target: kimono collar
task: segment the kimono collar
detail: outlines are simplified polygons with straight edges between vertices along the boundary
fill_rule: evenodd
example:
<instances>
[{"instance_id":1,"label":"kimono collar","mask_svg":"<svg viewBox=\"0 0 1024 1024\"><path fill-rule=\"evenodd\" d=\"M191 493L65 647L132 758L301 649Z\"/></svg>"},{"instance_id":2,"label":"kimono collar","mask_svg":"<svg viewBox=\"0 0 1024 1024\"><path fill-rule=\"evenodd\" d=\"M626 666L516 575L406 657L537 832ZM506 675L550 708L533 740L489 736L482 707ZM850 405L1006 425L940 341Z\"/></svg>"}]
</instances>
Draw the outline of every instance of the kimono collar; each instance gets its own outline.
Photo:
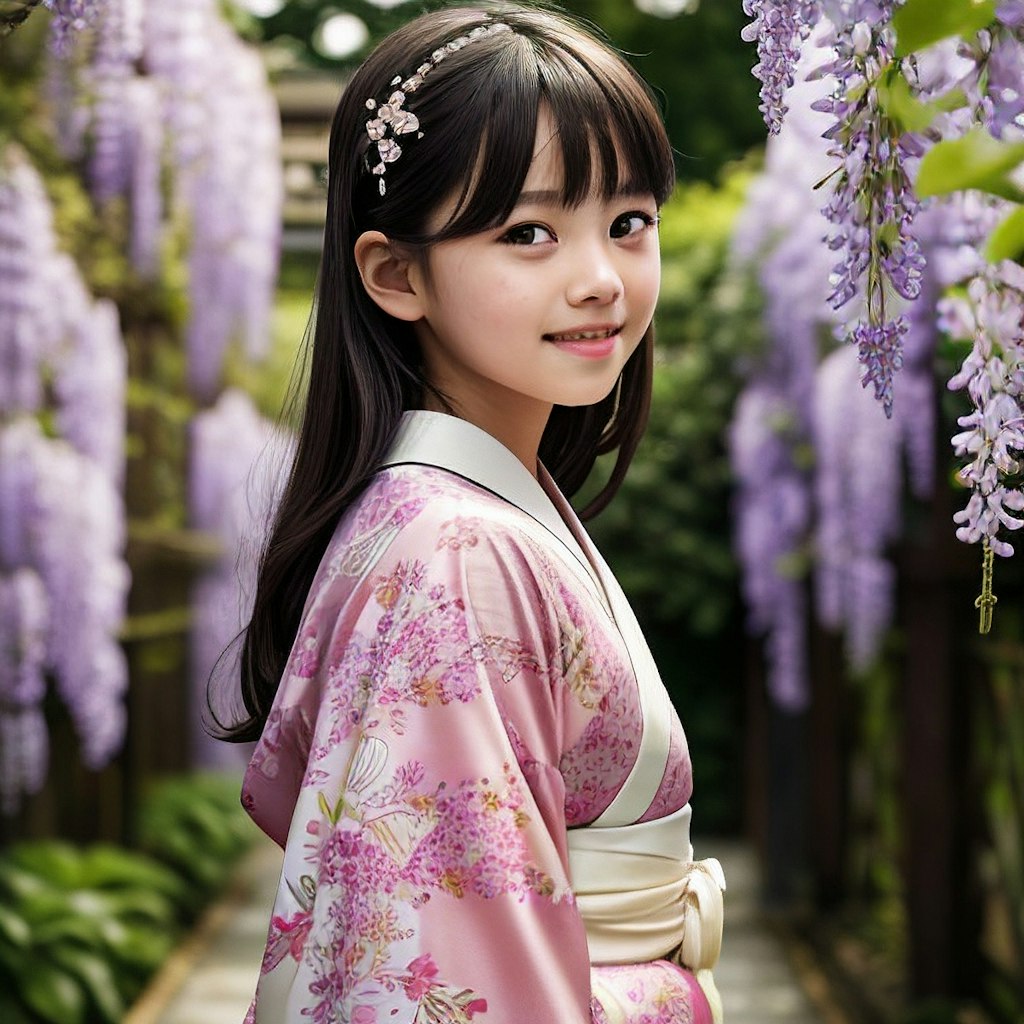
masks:
<instances>
[{"instance_id":1,"label":"kimono collar","mask_svg":"<svg viewBox=\"0 0 1024 1024\"><path fill-rule=\"evenodd\" d=\"M449 471L479 486L521 509L553 535L586 571L603 595L603 586L597 573L540 481L534 477L513 453L486 431L465 420L443 413L413 409L404 413L391 447L380 468L404 464L429 465ZM539 472L552 488L557 487L542 465Z\"/></svg>"}]
</instances>

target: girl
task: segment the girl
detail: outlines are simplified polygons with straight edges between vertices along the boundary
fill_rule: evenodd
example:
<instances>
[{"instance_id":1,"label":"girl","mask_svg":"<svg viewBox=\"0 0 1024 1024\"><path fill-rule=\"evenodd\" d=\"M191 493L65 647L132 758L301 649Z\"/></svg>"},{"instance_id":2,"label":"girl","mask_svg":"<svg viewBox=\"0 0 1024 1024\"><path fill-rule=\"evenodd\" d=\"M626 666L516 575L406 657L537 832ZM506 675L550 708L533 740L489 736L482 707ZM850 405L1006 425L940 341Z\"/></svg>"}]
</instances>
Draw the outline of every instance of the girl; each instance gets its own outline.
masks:
<instances>
[{"instance_id":1,"label":"girl","mask_svg":"<svg viewBox=\"0 0 1024 1024\"><path fill-rule=\"evenodd\" d=\"M600 453L618 451L612 478L584 514L602 509L619 485L645 426L651 386L652 318L660 279L656 217L673 184L672 152L648 89L613 51L561 16L517 4L483 3L425 14L387 38L348 82L331 129L327 221L318 284L309 389L294 463L266 550L242 655L245 720L230 731L232 740L259 739L243 785L243 802L255 821L286 851L251 1020L260 1024L494 1021L498 1024L705 1022L721 1018L709 972L720 947L723 881L716 861L694 864L688 836L691 771L684 735L623 594L568 503Z\"/></svg>"}]
</instances>

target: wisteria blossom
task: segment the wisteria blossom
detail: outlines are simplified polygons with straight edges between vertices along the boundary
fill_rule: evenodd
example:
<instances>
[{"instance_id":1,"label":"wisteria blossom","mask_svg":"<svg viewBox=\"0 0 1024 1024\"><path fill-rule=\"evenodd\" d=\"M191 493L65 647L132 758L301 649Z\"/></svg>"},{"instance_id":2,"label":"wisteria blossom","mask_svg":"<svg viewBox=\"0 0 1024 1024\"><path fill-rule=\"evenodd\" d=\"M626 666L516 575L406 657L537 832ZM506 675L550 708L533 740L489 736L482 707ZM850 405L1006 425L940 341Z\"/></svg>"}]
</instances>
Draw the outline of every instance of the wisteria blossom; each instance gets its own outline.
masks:
<instances>
[{"instance_id":1,"label":"wisteria blossom","mask_svg":"<svg viewBox=\"0 0 1024 1024\"><path fill-rule=\"evenodd\" d=\"M968 70L959 84L968 101L967 108L971 121L982 124L993 137L1010 141L1024 141L1024 16L1021 5L1015 1L1000 4L996 13L997 20L990 28L980 31L972 38L960 41L960 54L970 62Z\"/></svg>"},{"instance_id":2,"label":"wisteria blossom","mask_svg":"<svg viewBox=\"0 0 1024 1024\"><path fill-rule=\"evenodd\" d=\"M794 425L791 408L785 396L766 385L752 385L740 395L729 433L730 458L738 481L734 507L737 552L743 571L743 590L749 613L750 631L766 634L766 652L769 669L768 687L774 701L791 712L807 707L807 625L805 585L800 548L807 537L811 519L810 495L806 475L793 463L791 439L787 435Z\"/></svg>"},{"instance_id":3,"label":"wisteria blossom","mask_svg":"<svg viewBox=\"0 0 1024 1024\"><path fill-rule=\"evenodd\" d=\"M0 154L0 418L18 411L36 411L43 402L42 368L52 357L61 339L63 328L60 305L52 301L53 293L43 271L57 258L52 209L41 178L18 145L11 143Z\"/></svg>"},{"instance_id":4,"label":"wisteria blossom","mask_svg":"<svg viewBox=\"0 0 1024 1024\"><path fill-rule=\"evenodd\" d=\"M43 0L43 5L53 13L50 28L50 45L57 54L64 55L72 49L78 34L92 25L103 10L108 0Z\"/></svg>"},{"instance_id":5,"label":"wisteria blossom","mask_svg":"<svg viewBox=\"0 0 1024 1024\"><path fill-rule=\"evenodd\" d=\"M64 296L64 308L68 321L65 340L54 362L53 380L57 403L57 424L60 434L99 466L112 484L119 487L123 481L125 465L127 354L121 332L117 306L110 300L92 300L86 292L72 260L65 254L51 265L51 279L55 286L54 292Z\"/></svg>"},{"instance_id":6,"label":"wisteria blossom","mask_svg":"<svg viewBox=\"0 0 1024 1024\"><path fill-rule=\"evenodd\" d=\"M4 772L3 802L10 811L21 792L35 792L45 778L46 744L40 705L45 693L41 672L52 673L78 730L85 762L94 769L103 765L121 746L125 723L123 697L127 683L127 665L116 636L124 615L130 575L123 561L124 515L121 498L101 467L60 439L46 438L33 418L22 417L0 427L0 585L4 590L2 634L12 637L16 657L6 664L5 699L0 702L0 736L8 740L0 751Z\"/></svg>"},{"instance_id":7,"label":"wisteria blossom","mask_svg":"<svg viewBox=\"0 0 1024 1024\"><path fill-rule=\"evenodd\" d=\"M785 0L781 3L770 0L743 0L743 13L755 19L740 33L746 42L757 41L758 62L751 71L762 83L759 106L771 134L778 134L788 110L784 97L787 89L793 86L795 69L801 52L801 46L820 16L820 0Z\"/></svg>"},{"instance_id":8,"label":"wisteria blossom","mask_svg":"<svg viewBox=\"0 0 1024 1024\"><path fill-rule=\"evenodd\" d=\"M198 415L193 422L189 484L191 525L214 535L221 545L221 554L197 580L193 592L194 617L191 638L194 706L205 707L208 680L215 671L218 676L238 673L238 646L232 642L250 617L258 560L273 511L291 463L291 440L277 432L273 424L261 416L248 396L235 389L223 393L214 407ZM197 721L193 742L196 764L239 763L239 752L209 738Z\"/></svg>"},{"instance_id":9,"label":"wisteria blossom","mask_svg":"<svg viewBox=\"0 0 1024 1024\"><path fill-rule=\"evenodd\" d=\"M151 277L158 273L161 235L165 222L173 221L188 237L189 319L186 328L189 384L196 398L212 401L220 386L226 350L237 340L248 359L263 358L269 343L268 326L278 265L283 197L279 114L258 52L243 43L224 19L215 0L188 0L172 5L136 0L105 0L92 15L92 32L80 34L73 54L70 41L55 48L56 59L48 77L56 137L66 158L86 161L89 189L98 205L122 196L130 202L129 255L138 274ZM170 163L171 207L165 211L161 189L166 160Z\"/></svg>"},{"instance_id":10,"label":"wisteria blossom","mask_svg":"<svg viewBox=\"0 0 1024 1024\"><path fill-rule=\"evenodd\" d=\"M857 345L865 388L870 385L888 417L892 415L894 377L902 365L903 338L908 327L904 317L892 313L888 289L909 300L918 297L925 259L910 229L919 204L911 189L908 165L925 151L922 141L915 135L902 132L879 105L878 90L881 76L894 60L895 38L890 21L899 1L856 0L851 3L830 3L825 7L830 28L823 41L835 50L835 58L815 70L815 76L829 75L834 83L832 95L817 102L814 108L831 114L835 122L825 135L834 143L829 155L839 160L831 196L822 210L832 226L825 243L843 256L832 270L830 300L838 310L864 291L867 315L843 326L836 336Z\"/></svg>"},{"instance_id":11,"label":"wisteria blossom","mask_svg":"<svg viewBox=\"0 0 1024 1024\"><path fill-rule=\"evenodd\" d=\"M48 738L41 706L46 690L46 644L49 604L44 586L37 572L26 565L9 573L0 573L0 649L6 653L0 661L0 743L0 808L9 813L17 807L22 792L36 792L45 779L48 750Z\"/></svg>"},{"instance_id":12,"label":"wisteria blossom","mask_svg":"<svg viewBox=\"0 0 1024 1024\"><path fill-rule=\"evenodd\" d=\"M0 155L0 368L0 417L41 411L44 401L44 378L53 379L58 429L81 453L93 459L116 486L123 476L127 359L116 308L108 300L93 300L71 258L58 250L52 211L41 178L18 146L11 144ZM60 303L53 302L54 294L63 297Z\"/></svg>"},{"instance_id":13,"label":"wisteria blossom","mask_svg":"<svg viewBox=\"0 0 1024 1024\"><path fill-rule=\"evenodd\" d=\"M819 350L837 316L826 300L830 253L820 245L822 222L812 188L831 162L821 136L831 122L828 116L812 109L813 102L824 94L826 83L805 81L806 72L820 55L812 39L796 70L796 82L786 95L791 111L779 133L768 140L764 174L753 183L734 230L731 259L758 268L769 345L738 401L730 428L730 460L738 487L734 511L737 555L740 561L751 632L765 634L769 691L780 705L796 711L808 700L806 579L812 527L813 467L806 456L813 451L813 398Z\"/></svg>"},{"instance_id":14,"label":"wisteria blossom","mask_svg":"<svg viewBox=\"0 0 1024 1024\"><path fill-rule=\"evenodd\" d=\"M818 373L815 401L816 455L815 491L817 517L815 591L819 621L843 632L850 668L859 673L874 662L894 614L896 573L887 550L900 534L902 493L901 434L896 423L880 415L872 396L857 387L858 361L853 350L845 346L828 355Z\"/></svg>"},{"instance_id":15,"label":"wisteria blossom","mask_svg":"<svg viewBox=\"0 0 1024 1024\"><path fill-rule=\"evenodd\" d=\"M1020 487L1020 458L1024 451L1024 381L1024 268L1010 260L986 269L969 283L966 300L960 296L944 299L940 304L945 329L953 336L970 338L973 346L960 371L948 382L950 390L966 390L974 410L957 421L964 430L952 438L955 453L966 461L958 476L972 492L965 509L956 515L958 539L968 543L982 542L996 554L1006 557L1013 554L1013 546L1004 538L1003 531L1015 531L1024 525L1024 518L1016 514L1024 510L1024 492Z\"/></svg>"},{"instance_id":16,"label":"wisteria blossom","mask_svg":"<svg viewBox=\"0 0 1024 1024\"><path fill-rule=\"evenodd\" d=\"M77 727L86 764L98 768L119 749L124 733L123 697L127 681L126 661L116 638L125 613L129 574L124 561L125 511L120 489L124 468L126 356L116 309L109 301L92 299L70 257L58 250L50 205L41 178L22 151L11 144L0 155L0 444L0 636L11 658L5 658L0 689L0 801L5 811L15 808L22 793L36 792L46 776L47 736L41 705L51 675ZM62 438L45 437L37 417L47 413Z\"/></svg>"},{"instance_id":17,"label":"wisteria blossom","mask_svg":"<svg viewBox=\"0 0 1024 1024\"><path fill-rule=\"evenodd\" d=\"M142 28L143 0L104 0L104 6L97 23L91 63L84 71L82 84L92 97L91 131L92 141L89 169L90 191L99 203L127 193L131 174L134 125L127 86L136 78L135 65L142 55L143 43Z\"/></svg>"},{"instance_id":18,"label":"wisteria blossom","mask_svg":"<svg viewBox=\"0 0 1024 1024\"><path fill-rule=\"evenodd\" d=\"M223 19L214 0L190 0L173 6L151 3L146 6L146 60L163 91L163 119L169 129L175 172L175 214L185 219L192 236L188 255L191 309L186 341L191 390L200 399L211 399L219 386L224 355L231 340L237 335L248 358L259 359L267 352L269 315L278 265L283 197L279 114L258 53L245 45Z\"/></svg>"}]
</instances>

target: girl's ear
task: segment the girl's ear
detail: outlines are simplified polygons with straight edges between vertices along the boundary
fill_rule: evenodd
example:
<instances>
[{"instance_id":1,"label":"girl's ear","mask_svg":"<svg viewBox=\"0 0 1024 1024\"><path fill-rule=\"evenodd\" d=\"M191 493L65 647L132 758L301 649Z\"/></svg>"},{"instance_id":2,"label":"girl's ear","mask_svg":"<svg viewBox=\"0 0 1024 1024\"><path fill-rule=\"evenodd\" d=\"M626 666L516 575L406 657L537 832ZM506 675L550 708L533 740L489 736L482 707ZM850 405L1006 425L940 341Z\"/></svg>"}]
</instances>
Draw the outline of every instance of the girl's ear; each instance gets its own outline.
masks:
<instances>
[{"instance_id":1,"label":"girl's ear","mask_svg":"<svg viewBox=\"0 0 1024 1024\"><path fill-rule=\"evenodd\" d=\"M379 231L366 231L357 238L354 247L354 256L365 290L370 297L382 310L400 320L414 322L421 319L424 314L422 300L415 290L410 274L411 260L395 253L389 238Z\"/></svg>"}]
</instances>

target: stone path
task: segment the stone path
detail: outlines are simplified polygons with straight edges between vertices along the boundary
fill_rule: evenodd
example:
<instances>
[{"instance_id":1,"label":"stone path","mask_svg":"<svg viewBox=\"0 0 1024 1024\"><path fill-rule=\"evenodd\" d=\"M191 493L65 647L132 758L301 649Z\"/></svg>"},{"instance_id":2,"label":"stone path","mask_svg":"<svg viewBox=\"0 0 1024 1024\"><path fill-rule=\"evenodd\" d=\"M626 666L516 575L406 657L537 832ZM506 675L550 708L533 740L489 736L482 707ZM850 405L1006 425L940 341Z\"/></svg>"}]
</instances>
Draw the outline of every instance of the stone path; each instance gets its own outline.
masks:
<instances>
[{"instance_id":1,"label":"stone path","mask_svg":"<svg viewBox=\"0 0 1024 1024\"><path fill-rule=\"evenodd\" d=\"M123 1024L241 1024L253 991L278 878L280 852L263 841L242 863L235 893L213 909L202 922L191 940L174 955ZM758 873L752 851L739 842L705 840L700 843L701 855L718 855L729 883L722 959L715 972L727 1024L849 1024L840 1010L832 1004L826 987L807 957L795 965L786 949L757 912Z\"/></svg>"}]
</instances>

